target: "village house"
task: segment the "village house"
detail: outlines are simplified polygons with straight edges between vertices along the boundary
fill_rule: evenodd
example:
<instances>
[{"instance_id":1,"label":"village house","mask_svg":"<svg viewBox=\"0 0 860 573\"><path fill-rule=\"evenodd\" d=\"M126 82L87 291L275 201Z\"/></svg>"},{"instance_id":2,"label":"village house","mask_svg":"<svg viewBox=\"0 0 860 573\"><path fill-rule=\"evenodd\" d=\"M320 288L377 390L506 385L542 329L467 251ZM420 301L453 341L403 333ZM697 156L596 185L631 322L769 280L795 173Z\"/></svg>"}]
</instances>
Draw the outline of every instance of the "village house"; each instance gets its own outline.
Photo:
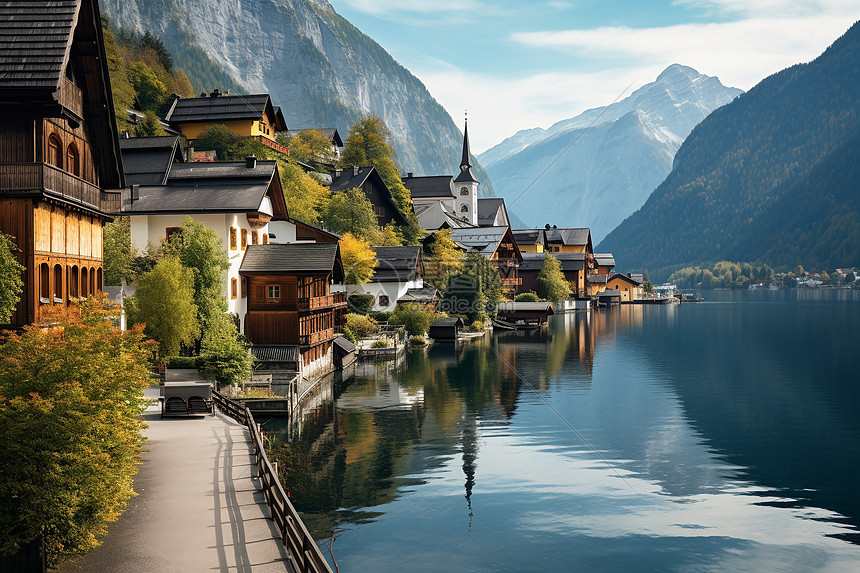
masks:
<instances>
[{"instance_id":1,"label":"village house","mask_svg":"<svg viewBox=\"0 0 860 573\"><path fill-rule=\"evenodd\" d=\"M11 327L42 322L46 309L89 296L103 287L103 226L119 208L119 189L125 185L97 0L61 0L53 2L11 2L0 4L0 34L4 40L0 58L0 231L12 236L19 250L17 259L25 268L23 293L10 322Z\"/></svg>"},{"instance_id":2,"label":"village house","mask_svg":"<svg viewBox=\"0 0 860 573\"><path fill-rule=\"evenodd\" d=\"M585 262L585 255L581 253L551 253L559 261L565 280L570 284L573 295L577 298L586 298L585 279L586 275L584 270ZM547 252L522 252L523 260L517 271L518 276L521 280L521 284L517 288L517 294L532 291L536 293L540 292L538 276L543 269Z\"/></svg>"},{"instance_id":3,"label":"village house","mask_svg":"<svg viewBox=\"0 0 860 573\"><path fill-rule=\"evenodd\" d=\"M331 145L331 149L336 158L340 158L344 145L344 143L337 129L335 128L305 128L301 129L290 129L285 132L285 135L289 137L293 137L304 131L314 131L318 132L327 138Z\"/></svg>"},{"instance_id":4,"label":"village house","mask_svg":"<svg viewBox=\"0 0 860 573\"><path fill-rule=\"evenodd\" d=\"M369 282L351 288L355 292L373 295L372 311L393 311L398 303L404 298L403 302L427 302L427 296L432 303L433 292L424 292L424 271L423 258L420 246L388 246L384 247L372 247L376 255L377 263L374 269L374 273Z\"/></svg>"},{"instance_id":5,"label":"village house","mask_svg":"<svg viewBox=\"0 0 860 573\"><path fill-rule=\"evenodd\" d=\"M618 292L622 303L642 299L644 295L642 283L638 281L629 275L618 273L611 273L606 284L606 290L614 290Z\"/></svg>"},{"instance_id":6,"label":"village house","mask_svg":"<svg viewBox=\"0 0 860 573\"><path fill-rule=\"evenodd\" d=\"M176 98L165 117L165 121L183 134L192 146L197 138L212 124L224 124L230 132L242 137L249 137L264 144L277 152L288 154L288 149L276 141L277 133L287 131L287 126L280 108L274 107L268 94L241 95L226 95L216 89L208 95L204 93L195 98Z\"/></svg>"},{"instance_id":7,"label":"village house","mask_svg":"<svg viewBox=\"0 0 860 573\"><path fill-rule=\"evenodd\" d=\"M348 189L358 189L362 191L372 204L379 228L391 223L403 226L409 225L406 219L396 206L390 191L375 167L353 167L336 171L330 189L333 195Z\"/></svg>"},{"instance_id":8,"label":"village house","mask_svg":"<svg viewBox=\"0 0 860 573\"><path fill-rule=\"evenodd\" d=\"M516 229L511 231L518 246L523 253L543 253L545 249L545 237L543 229Z\"/></svg>"},{"instance_id":9,"label":"village house","mask_svg":"<svg viewBox=\"0 0 860 573\"><path fill-rule=\"evenodd\" d=\"M247 301L243 324L245 335L252 344L274 347L297 346L297 369L307 378L315 377L333 368L333 343L344 323L347 306L345 292L331 292L330 285L343 282L344 275L338 242L330 243L307 243L252 245L247 248L241 263L240 272L244 285L243 296Z\"/></svg>"},{"instance_id":10,"label":"village house","mask_svg":"<svg viewBox=\"0 0 860 573\"><path fill-rule=\"evenodd\" d=\"M452 229L451 240L467 253L478 253L494 263L499 270L502 285L503 295L509 298L513 297L522 281L517 274L517 270L523 259L509 226L503 227L492 227L460 228Z\"/></svg>"}]
</instances>

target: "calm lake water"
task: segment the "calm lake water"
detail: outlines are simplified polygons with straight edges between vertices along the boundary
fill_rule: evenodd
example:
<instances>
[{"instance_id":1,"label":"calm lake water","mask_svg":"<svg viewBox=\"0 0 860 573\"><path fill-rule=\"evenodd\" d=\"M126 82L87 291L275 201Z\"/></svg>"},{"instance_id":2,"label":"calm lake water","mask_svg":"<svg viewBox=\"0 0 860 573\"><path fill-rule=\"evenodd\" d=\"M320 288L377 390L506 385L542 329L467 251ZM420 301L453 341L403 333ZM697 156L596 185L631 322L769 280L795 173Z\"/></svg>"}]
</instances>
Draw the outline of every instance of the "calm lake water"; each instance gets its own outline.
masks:
<instances>
[{"instance_id":1,"label":"calm lake water","mask_svg":"<svg viewBox=\"0 0 860 573\"><path fill-rule=\"evenodd\" d=\"M281 463L286 465L292 498L328 556L330 544L340 572L436 571L860 571L860 491L860 293L842 291L706 292L707 302L677 306L630 306L553 317L549 331L542 334L506 333L463 345L437 344L427 351L411 352L402 365L363 365L335 401L308 412L290 424L273 420L266 425Z\"/></svg>"}]
</instances>

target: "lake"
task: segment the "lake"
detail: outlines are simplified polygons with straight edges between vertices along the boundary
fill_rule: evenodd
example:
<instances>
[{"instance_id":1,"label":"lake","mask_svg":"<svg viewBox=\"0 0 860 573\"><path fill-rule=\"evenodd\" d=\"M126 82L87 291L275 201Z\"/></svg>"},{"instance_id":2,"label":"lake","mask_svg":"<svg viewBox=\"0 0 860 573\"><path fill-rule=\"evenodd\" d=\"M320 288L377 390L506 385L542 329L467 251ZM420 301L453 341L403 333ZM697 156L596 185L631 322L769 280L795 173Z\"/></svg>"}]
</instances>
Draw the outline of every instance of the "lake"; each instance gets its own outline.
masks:
<instances>
[{"instance_id":1,"label":"lake","mask_svg":"<svg viewBox=\"0 0 860 573\"><path fill-rule=\"evenodd\" d=\"M403 571L860 571L860 494L857 490L860 456L860 293L854 291L706 291L707 302L670 306L632 305L553 317L547 332L496 334L465 344L435 344L427 351L412 351L402 363L363 364L338 396L288 423L271 420L264 427L285 472L290 495L332 563L332 553L341 573Z\"/></svg>"}]
</instances>

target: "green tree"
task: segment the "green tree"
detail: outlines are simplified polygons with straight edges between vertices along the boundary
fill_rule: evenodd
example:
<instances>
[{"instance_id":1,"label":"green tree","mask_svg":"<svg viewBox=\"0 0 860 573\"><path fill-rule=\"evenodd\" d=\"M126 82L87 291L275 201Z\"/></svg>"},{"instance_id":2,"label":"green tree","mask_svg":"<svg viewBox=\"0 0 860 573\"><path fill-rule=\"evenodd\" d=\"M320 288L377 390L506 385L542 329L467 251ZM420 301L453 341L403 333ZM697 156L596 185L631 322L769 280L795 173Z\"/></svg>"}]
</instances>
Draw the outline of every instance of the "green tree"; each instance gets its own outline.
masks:
<instances>
[{"instance_id":1,"label":"green tree","mask_svg":"<svg viewBox=\"0 0 860 573\"><path fill-rule=\"evenodd\" d=\"M496 266L480 254L470 253L465 256L462 268L450 276L440 305L442 311L451 314L463 314L467 316L469 324L476 321L485 322L497 314L498 303L503 300L500 275Z\"/></svg>"},{"instance_id":2,"label":"green tree","mask_svg":"<svg viewBox=\"0 0 860 573\"><path fill-rule=\"evenodd\" d=\"M167 135L167 132L164 130L159 122L158 116L155 111L147 110L144 116L138 123L134 130L136 137L151 137Z\"/></svg>"},{"instance_id":3,"label":"green tree","mask_svg":"<svg viewBox=\"0 0 860 573\"><path fill-rule=\"evenodd\" d=\"M169 94L166 86L149 66L142 62L138 61L129 65L128 72L129 79L136 93L136 100L140 110L145 111L158 111L167 98Z\"/></svg>"},{"instance_id":4,"label":"green tree","mask_svg":"<svg viewBox=\"0 0 860 573\"><path fill-rule=\"evenodd\" d=\"M223 313L212 320L203 335L199 362L205 377L216 380L222 384L231 384L240 382L250 378L253 363L253 359L244 340L230 316Z\"/></svg>"},{"instance_id":5,"label":"green tree","mask_svg":"<svg viewBox=\"0 0 860 573\"><path fill-rule=\"evenodd\" d=\"M133 281L135 274L133 268L135 256L135 251L132 245L130 219L126 217L118 217L112 222L105 224L103 234L103 252L104 284L109 285L120 285L124 278L128 284Z\"/></svg>"},{"instance_id":6,"label":"green tree","mask_svg":"<svg viewBox=\"0 0 860 573\"><path fill-rule=\"evenodd\" d=\"M176 256L165 256L147 273L138 278L138 286L131 305L129 319L131 323L144 323L146 334L159 343L158 354L159 358L177 355L182 345L189 345L194 342L199 332L197 320L197 309L194 303L194 276L192 271L182 265Z\"/></svg>"},{"instance_id":7,"label":"green tree","mask_svg":"<svg viewBox=\"0 0 860 573\"><path fill-rule=\"evenodd\" d=\"M449 278L452 274L462 269L464 254L461 248L451 239L452 233L451 229L442 229L435 233L424 249L425 255L425 281L443 292L447 286Z\"/></svg>"},{"instance_id":8,"label":"green tree","mask_svg":"<svg viewBox=\"0 0 860 573\"><path fill-rule=\"evenodd\" d=\"M542 297L549 301L554 302L560 300L567 299L570 291L570 287L563 274L560 262L552 255L548 253L545 256L543 268L539 273L537 279L540 293Z\"/></svg>"},{"instance_id":9,"label":"green tree","mask_svg":"<svg viewBox=\"0 0 860 573\"><path fill-rule=\"evenodd\" d=\"M540 302L541 298L533 291L517 294L514 298L514 302Z\"/></svg>"},{"instance_id":10,"label":"green tree","mask_svg":"<svg viewBox=\"0 0 860 573\"><path fill-rule=\"evenodd\" d=\"M329 139L322 132L312 129L299 131L299 133L291 137L285 137L280 142L290 150L290 158L294 160L310 164L334 164L337 160L336 154Z\"/></svg>"},{"instance_id":11,"label":"green tree","mask_svg":"<svg viewBox=\"0 0 860 573\"><path fill-rule=\"evenodd\" d=\"M14 554L23 545L43 538L49 565L54 566L62 557L91 549L106 532L107 523L116 519L134 493L131 482L139 461L143 408L142 391L150 383L147 367L148 346L139 328L123 332L104 319L117 313L106 307L104 298L92 297L80 308L74 305L55 314L57 328L25 327L21 334L9 333L0 346L0 554Z\"/></svg>"},{"instance_id":12,"label":"green tree","mask_svg":"<svg viewBox=\"0 0 860 573\"><path fill-rule=\"evenodd\" d=\"M373 275L378 262L375 254L368 241L358 238L347 232L342 236L340 243L341 257L345 272L345 285L355 285L367 283Z\"/></svg>"},{"instance_id":13,"label":"green tree","mask_svg":"<svg viewBox=\"0 0 860 573\"><path fill-rule=\"evenodd\" d=\"M230 132L226 125L215 123L208 126L195 140L194 145L196 150L215 150L219 160L225 160L231 152L233 147L238 143L239 136Z\"/></svg>"},{"instance_id":14,"label":"green tree","mask_svg":"<svg viewBox=\"0 0 860 573\"><path fill-rule=\"evenodd\" d=\"M372 203L360 189L346 189L333 195L325 207L322 218L325 228L334 233L342 235L349 233L356 237L373 243L379 234L377 220Z\"/></svg>"},{"instance_id":15,"label":"green tree","mask_svg":"<svg viewBox=\"0 0 860 573\"><path fill-rule=\"evenodd\" d=\"M397 305L391 316L389 321L393 324L399 324L404 326L406 331L411 335L418 336L423 336L428 330L434 319L435 315L427 306L422 304L421 303L401 303Z\"/></svg>"},{"instance_id":16,"label":"green tree","mask_svg":"<svg viewBox=\"0 0 860 573\"><path fill-rule=\"evenodd\" d=\"M315 178L293 162L278 161L279 171L285 200L290 217L313 225L320 225L322 221L322 216L325 211L331 196L330 190L324 186Z\"/></svg>"},{"instance_id":17,"label":"green tree","mask_svg":"<svg viewBox=\"0 0 860 573\"><path fill-rule=\"evenodd\" d=\"M23 281L22 274L25 269L18 261L16 253L18 249L13 237L0 232L0 324L8 323L20 300L23 289Z\"/></svg>"},{"instance_id":18,"label":"green tree","mask_svg":"<svg viewBox=\"0 0 860 573\"><path fill-rule=\"evenodd\" d=\"M346 328L351 332L359 339L361 339L369 337L377 331L378 327L377 321L368 316L354 313L348 313L346 316Z\"/></svg>"}]
</instances>

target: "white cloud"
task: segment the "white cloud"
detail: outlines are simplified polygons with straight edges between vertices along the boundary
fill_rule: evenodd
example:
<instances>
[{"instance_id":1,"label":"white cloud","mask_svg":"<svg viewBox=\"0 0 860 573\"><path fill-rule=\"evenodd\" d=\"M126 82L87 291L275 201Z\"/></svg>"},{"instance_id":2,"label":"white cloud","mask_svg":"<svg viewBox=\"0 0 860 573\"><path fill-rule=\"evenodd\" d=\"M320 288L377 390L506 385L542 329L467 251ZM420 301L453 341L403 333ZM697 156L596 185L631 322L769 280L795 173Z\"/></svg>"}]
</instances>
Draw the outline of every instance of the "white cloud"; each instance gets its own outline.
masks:
<instances>
[{"instance_id":1,"label":"white cloud","mask_svg":"<svg viewBox=\"0 0 860 573\"><path fill-rule=\"evenodd\" d=\"M703 10L708 13L729 16L738 16L747 18L758 17L768 18L777 15L781 17L807 17L819 14L846 15L857 12L857 0L757 0L753 1L745 0L674 0L673 5L688 6Z\"/></svg>"},{"instance_id":2,"label":"white cloud","mask_svg":"<svg viewBox=\"0 0 860 573\"><path fill-rule=\"evenodd\" d=\"M409 12L423 14L438 14L442 12L468 12L485 8L478 0L343 0L344 4L357 11L394 20L397 13Z\"/></svg>"}]
</instances>

